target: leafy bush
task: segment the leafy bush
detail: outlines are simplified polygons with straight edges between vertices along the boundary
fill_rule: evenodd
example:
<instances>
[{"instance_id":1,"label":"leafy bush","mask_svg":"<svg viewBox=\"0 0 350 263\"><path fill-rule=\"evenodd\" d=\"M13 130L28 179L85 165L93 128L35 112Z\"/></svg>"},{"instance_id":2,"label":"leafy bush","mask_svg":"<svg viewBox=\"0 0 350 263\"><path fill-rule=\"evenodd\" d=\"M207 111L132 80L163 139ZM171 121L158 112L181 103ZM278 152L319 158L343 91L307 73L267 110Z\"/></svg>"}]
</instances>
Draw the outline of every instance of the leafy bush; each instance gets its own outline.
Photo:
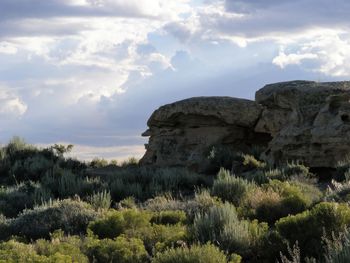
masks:
<instances>
[{"instance_id":1,"label":"leafy bush","mask_svg":"<svg viewBox=\"0 0 350 263\"><path fill-rule=\"evenodd\" d=\"M16 241L11 240L11 241L0 243L0 262L47 262L45 256L41 256L37 254L33 246L20 243Z\"/></svg>"},{"instance_id":2,"label":"leafy bush","mask_svg":"<svg viewBox=\"0 0 350 263\"><path fill-rule=\"evenodd\" d=\"M152 226L140 228L132 233L128 232L129 237L131 234L143 240L147 251L152 255L157 252L162 251L168 248L176 246L179 244L184 244L188 237L186 226L181 224L171 225L161 225L153 224Z\"/></svg>"},{"instance_id":3,"label":"leafy bush","mask_svg":"<svg viewBox=\"0 0 350 263\"><path fill-rule=\"evenodd\" d=\"M135 231L139 228L150 226L150 219L151 217L149 213L140 211L136 209L129 209L127 210L119 211L113 210L115 211L109 211L106 216L90 223L89 228L92 232L100 238L115 238L123 233L127 233Z\"/></svg>"},{"instance_id":4,"label":"leafy bush","mask_svg":"<svg viewBox=\"0 0 350 263\"><path fill-rule=\"evenodd\" d=\"M159 224L168 225L166 224L171 224L173 225L179 223L183 223L187 220L185 212L181 211L162 211L154 214L153 215L150 222L152 223Z\"/></svg>"},{"instance_id":5,"label":"leafy bush","mask_svg":"<svg viewBox=\"0 0 350 263\"><path fill-rule=\"evenodd\" d=\"M185 248L172 248L156 255L156 257L152 261L152 263L211 263L227 263L228 260L225 254L218 249L218 248L211 244L206 244L201 246L199 245L195 245L189 248L183 247Z\"/></svg>"},{"instance_id":6,"label":"leafy bush","mask_svg":"<svg viewBox=\"0 0 350 263\"><path fill-rule=\"evenodd\" d=\"M96 239L91 239L87 242L86 247L87 253L91 262L99 262L122 263L142 263L147 262L148 256L143 244L142 240L135 238L128 238L124 236L118 236L115 240L109 239L104 239L100 240Z\"/></svg>"},{"instance_id":7,"label":"leafy bush","mask_svg":"<svg viewBox=\"0 0 350 263\"><path fill-rule=\"evenodd\" d=\"M271 169L265 172L265 175L268 179L275 180L285 181L290 180L302 182L306 182L313 183L317 180L314 179L316 179L314 175L310 173L309 168L298 162L292 162L274 169Z\"/></svg>"},{"instance_id":8,"label":"leafy bush","mask_svg":"<svg viewBox=\"0 0 350 263\"><path fill-rule=\"evenodd\" d=\"M11 221L10 225L11 233L15 235L23 236L29 239L48 238L50 233L57 229L61 229L65 232L71 234L81 234L85 232L89 222L95 219L97 215L95 211L87 203L67 199L62 201L56 201L49 204L36 207L32 210L26 210L17 217Z\"/></svg>"},{"instance_id":9,"label":"leafy bush","mask_svg":"<svg viewBox=\"0 0 350 263\"><path fill-rule=\"evenodd\" d=\"M64 158L62 151L66 151L71 145L66 147L62 145L56 145L48 148L40 149L28 144L22 139L18 137L14 137L8 144L0 149L0 175L1 173L0 181L4 184L8 184L8 185L21 183L21 182L30 180L34 181L38 181L49 171L50 171L56 167L64 168L68 170L80 172L85 169L85 165L79 161L68 158L69 159Z\"/></svg>"},{"instance_id":10,"label":"leafy bush","mask_svg":"<svg viewBox=\"0 0 350 263\"><path fill-rule=\"evenodd\" d=\"M288 215L300 213L310 207L314 203L321 199L321 192L314 186L293 181L291 182L282 182L277 180L273 180L268 184L263 185L262 188L256 188L246 196L242 206L244 211L244 214L250 217L272 224L277 220Z\"/></svg>"},{"instance_id":11,"label":"leafy bush","mask_svg":"<svg viewBox=\"0 0 350 263\"><path fill-rule=\"evenodd\" d=\"M312 209L296 215L282 218L276 222L276 228L280 234L288 240L292 244L298 241L303 253L307 256L312 256L317 257L322 249L321 239L323 235L330 238L332 232L336 234L342 231L350 222L350 209L346 204L328 203L324 202L317 205Z\"/></svg>"},{"instance_id":12,"label":"leafy bush","mask_svg":"<svg viewBox=\"0 0 350 263\"><path fill-rule=\"evenodd\" d=\"M243 166L247 167L249 169L262 169L266 167L266 163L263 162L258 160L253 156L248 154L244 154L243 156L242 154L243 162Z\"/></svg>"},{"instance_id":13,"label":"leafy bush","mask_svg":"<svg viewBox=\"0 0 350 263\"><path fill-rule=\"evenodd\" d=\"M33 244L27 244L21 243L17 241L11 240L7 242L0 243L0 262L40 262L44 263L59 262L67 262L88 263L88 258L81 252L80 247L81 240L76 237L67 237L65 238L61 238L49 241L43 240L39 240Z\"/></svg>"},{"instance_id":14,"label":"leafy bush","mask_svg":"<svg viewBox=\"0 0 350 263\"><path fill-rule=\"evenodd\" d=\"M47 240L41 239L37 240L34 244L35 251L40 255L48 257L53 262L71 262L88 263L88 257L82 252L83 244L82 240L76 236L64 236L63 231L55 231L51 236L51 240ZM61 258L68 261L60 261Z\"/></svg>"},{"instance_id":15,"label":"leafy bush","mask_svg":"<svg viewBox=\"0 0 350 263\"><path fill-rule=\"evenodd\" d=\"M214 182L212 189L212 194L219 197L224 201L228 201L232 203L237 206L238 206L248 192L252 190L255 186L255 184L249 182L245 179L233 176L227 170L221 169L218 174L217 178Z\"/></svg>"},{"instance_id":16,"label":"leafy bush","mask_svg":"<svg viewBox=\"0 0 350 263\"><path fill-rule=\"evenodd\" d=\"M187 206L186 202L176 199L170 194L162 194L164 195L159 195L147 200L144 204L144 208L147 210L161 212L159 211L170 210L186 210L186 206Z\"/></svg>"}]
</instances>

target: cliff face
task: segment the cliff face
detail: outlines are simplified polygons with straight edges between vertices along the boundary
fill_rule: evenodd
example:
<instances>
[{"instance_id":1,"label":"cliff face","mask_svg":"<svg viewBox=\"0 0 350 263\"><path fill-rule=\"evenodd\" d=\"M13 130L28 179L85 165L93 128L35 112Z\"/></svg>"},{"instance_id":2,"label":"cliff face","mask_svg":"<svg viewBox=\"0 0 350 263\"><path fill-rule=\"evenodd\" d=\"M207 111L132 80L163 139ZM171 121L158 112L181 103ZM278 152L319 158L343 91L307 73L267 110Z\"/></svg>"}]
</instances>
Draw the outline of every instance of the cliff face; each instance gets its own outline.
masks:
<instances>
[{"instance_id":1,"label":"cliff face","mask_svg":"<svg viewBox=\"0 0 350 263\"><path fill-rule=\"evenodd\" d=\"M268 85L256 92L256 101L225 97L200 97L188 99L163 106L154 112L148 121L149 129L142 135L150 137L149 142L146 146L147 151L140 163L145 164L153 164L159 166L187 166L199 170L203 169L208 161L208 152L212 146L223 146L233 152L244 151L254 145L263 146L265 150L261 157L272 164L282 162L296 160L302 161L311 167L333 167L350 152L350 82L319 83L306 81L294 81Z\"/></svg>"}]
</instances>

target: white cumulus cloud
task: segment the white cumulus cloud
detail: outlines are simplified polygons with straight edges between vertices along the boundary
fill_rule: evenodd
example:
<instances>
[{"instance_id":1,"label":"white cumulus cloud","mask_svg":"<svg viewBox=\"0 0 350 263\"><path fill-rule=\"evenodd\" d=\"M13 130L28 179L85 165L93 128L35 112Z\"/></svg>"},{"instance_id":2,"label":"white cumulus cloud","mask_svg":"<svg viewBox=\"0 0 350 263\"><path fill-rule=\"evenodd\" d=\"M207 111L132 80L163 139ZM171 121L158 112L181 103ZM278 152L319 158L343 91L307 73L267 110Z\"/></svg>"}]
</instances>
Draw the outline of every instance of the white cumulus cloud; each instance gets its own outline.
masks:
<instances>
[{"instance_id":1,"label":"white cumulus cloud","mask_svg":"<svg viewBox=\"0 0 350 263\"><path fill-rule=\"evenodd\" d=\"M282 68L283 68L289 65L295 65L300 64L303 60L310 59L316 59L319 57L315 54L310 53L296 54L285 54L285 52L283 51L281 51L278 56L273 59L273 64L274 64Z\"/></svg>"}]
</instances>

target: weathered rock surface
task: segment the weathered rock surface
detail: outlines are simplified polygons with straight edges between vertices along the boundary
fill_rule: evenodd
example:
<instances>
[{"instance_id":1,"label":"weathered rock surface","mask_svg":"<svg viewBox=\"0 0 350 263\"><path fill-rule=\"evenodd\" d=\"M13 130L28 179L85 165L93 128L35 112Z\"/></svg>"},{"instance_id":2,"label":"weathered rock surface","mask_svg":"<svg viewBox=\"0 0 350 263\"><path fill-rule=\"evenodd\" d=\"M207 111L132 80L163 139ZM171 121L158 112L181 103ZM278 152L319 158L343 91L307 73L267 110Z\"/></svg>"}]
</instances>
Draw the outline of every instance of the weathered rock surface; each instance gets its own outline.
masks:
<instances>
[{"instance_id":1,"label":"weathered rock surface","mask_svg":"<svg viewBox=\"0 0 350 263\"><path fill-rule=\"evenodd\" d=\"M334 167L338 161L343 159L350 151L350 82L339 82L321 83L305 81L295 81L268 85L256 92L256 102L264 106L265 108L256 128L258 132L269 132L273 137L263 157L271 163L275 163L295 160L299 160L312 167Z\"/></svg>"},{"instance_id":2,"label":"weathered rock surface","mask_svg":"<svg viewBox=\"0 0 350 263\"><path fill-rule=\"evenodd\" d=\"M146 146L147 151L140 163L145 164L154 164L160 166L169 166L178 165L191 167L200 170L206 166L208 151L212 146L222 145L233 151L243 151L253 145L259 145L267 148L261 157L273 164L286 161L299 160L312 167L334 167L337 161L345 157L350 151L350 82L343 82L321 83L306 81L293 81L268 85L256 92L256 101L226 97L201 97L188 99L163 106L154 112L147 123L150 128L142 135L150 137L149 142Z\"/></svg>"},{"instance_id":3,"label":"weathered rock surface","mask_svg":"<svg viewBox=\"0 0 350 263\"><path fill-rule=\"evenodd\" d=\"M149 129L142 135L150 136L149 143L146 147L147 151L141 162L144 164L155 164L160 166L185 165L200 170L206 165L207 156L211 146L216 145L225 145L234 151L243 150L253 144L267 144L268 140L253 130L263 109L261 105L249 100L226 97L199 97L185 100L166 105L161 107L153 113L148 122Z\"/></svg>"}]
</instances>

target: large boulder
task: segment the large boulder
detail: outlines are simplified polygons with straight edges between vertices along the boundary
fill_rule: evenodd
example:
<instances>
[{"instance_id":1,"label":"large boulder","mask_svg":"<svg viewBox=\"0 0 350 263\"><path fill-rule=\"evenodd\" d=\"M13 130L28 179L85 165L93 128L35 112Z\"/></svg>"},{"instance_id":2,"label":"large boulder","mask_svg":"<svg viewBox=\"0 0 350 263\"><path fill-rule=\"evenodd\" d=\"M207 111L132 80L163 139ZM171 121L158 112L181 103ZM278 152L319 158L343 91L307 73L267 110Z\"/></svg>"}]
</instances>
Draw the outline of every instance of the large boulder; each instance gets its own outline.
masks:
<instances>
[{"instance_id":1,"label":"large boulder","mask_svg":"<svg viewBox=\"0 0 350 263\"><path fill-rule=\"evenodd\" d=\"M350 152L350 82L334 82L322 83L306 81L295 81L268 85L256 92L256 102L265 107L256 127L255 131L271 133L273 138L264 154L264 158L273 164L289 161L298 160L312 167L335 167L338 161L344 159Z\"/></svg>"},{"instance_id":2,"label":"large boulder","mask_svg":"<svg viewBox=\"0 0 350 263\"><path fill-rule=\"evenodd\" d=\"M335 167L337 162L350 153L350 82L336 82L322 83L307 81L292 81L268 85L256 92L256 101L226 97L204 97L192 98L166 105L161 107L153 113L148 122L149 129L142 135L150 137L149 142L146 146L147 151L140 163L145 164L152 164L160 166L187 166L200 170L206 167L208 160L208 152L211 147L219 145L224 146L233 152L244 151L255 144L266 148L261 157L273 165L282 162L299 160L312 167Z\"/></svg>"},{"instance_id":3,"label":"large boulder","mask_svg":"<svg viewBox=\"0 0 350 263\"><path fill-rule=\"evenodd\" d=\"M254 144L263 144L266 146L270 138L267 141L263 134L255 133L254 128L262 112L263 107L253 101L227 97L198 97L184 100L163 106L154 112L148 121L149 129L142 135L150 137L149 142L146 146L147 152L140 162L143 164L154 164L160 166L187 166L199 170L205 169L207 162L207 156L211 148L217 145L224 146L234 151L244 150L250 147Z\"/></svg>"}]
</instances>

